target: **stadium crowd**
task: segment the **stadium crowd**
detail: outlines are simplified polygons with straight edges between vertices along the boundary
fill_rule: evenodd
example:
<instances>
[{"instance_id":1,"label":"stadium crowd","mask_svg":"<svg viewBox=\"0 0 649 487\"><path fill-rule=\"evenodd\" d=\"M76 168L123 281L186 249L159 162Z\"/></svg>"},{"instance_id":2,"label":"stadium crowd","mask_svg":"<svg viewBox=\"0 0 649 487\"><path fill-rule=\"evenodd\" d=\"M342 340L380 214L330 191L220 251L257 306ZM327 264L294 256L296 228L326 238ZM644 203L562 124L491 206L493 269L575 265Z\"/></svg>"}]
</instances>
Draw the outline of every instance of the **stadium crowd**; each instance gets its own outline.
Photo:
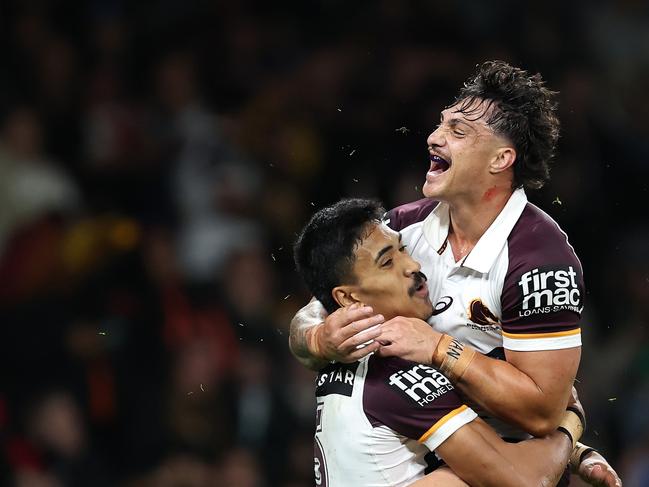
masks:
<instances>
[{"instance_id":1,"label":"stadium crowd","mask_svg":"<svg viewBox=\"0 0 649 487\"><path fill-rule=\"evenodd\" d=\"M287 350L289 319L309 298L293 267L292 246L296 233L314 210L343 196L377 196L389 207L419 198L428 163L425 139L476 63L498 58L543 74L550 87L559 91L562 138L550 185L528 196L561 223L582 261L588 293L582 324L584 346L578 387L590 421L584 441L602 450L629 487L649 486L649 225L646 214L649 190L649 4L638 0L517 3L513 2L346 2L342 0L307 2L215 1L7 0L0 9L0 234L0 484L21 487L103 486L172 486L301 487L313 484L314 374L302 368Z\"/></svg>"}]
</instances>

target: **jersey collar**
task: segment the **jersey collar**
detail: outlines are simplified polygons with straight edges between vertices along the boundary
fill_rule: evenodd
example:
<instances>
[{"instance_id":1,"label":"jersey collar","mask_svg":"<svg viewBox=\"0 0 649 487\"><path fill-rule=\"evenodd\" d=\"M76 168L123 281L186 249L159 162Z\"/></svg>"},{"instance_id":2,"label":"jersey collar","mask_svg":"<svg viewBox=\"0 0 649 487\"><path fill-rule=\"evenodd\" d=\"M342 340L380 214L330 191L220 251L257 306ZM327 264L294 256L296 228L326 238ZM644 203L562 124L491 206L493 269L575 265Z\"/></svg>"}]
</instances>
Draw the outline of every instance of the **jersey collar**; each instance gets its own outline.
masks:
<instances>
[{"instance_id":1,"label":"jersey collar","mask_svg":"<svg viewBox=\"0 0 649 487\"><path fill-rule=\"evenodd\" d=\"M496 258L505 245L513 227L519 219L528 201L524 189L520 188L514 191L503 209L477 243L473 249L461 263L462 267L467 267L482 273L487 273L491 268ZM450 222L449 207L447 203L440 203L423 222L423 232L430 245L441 255L446 248Z\"/></svg>"}]
</instances>

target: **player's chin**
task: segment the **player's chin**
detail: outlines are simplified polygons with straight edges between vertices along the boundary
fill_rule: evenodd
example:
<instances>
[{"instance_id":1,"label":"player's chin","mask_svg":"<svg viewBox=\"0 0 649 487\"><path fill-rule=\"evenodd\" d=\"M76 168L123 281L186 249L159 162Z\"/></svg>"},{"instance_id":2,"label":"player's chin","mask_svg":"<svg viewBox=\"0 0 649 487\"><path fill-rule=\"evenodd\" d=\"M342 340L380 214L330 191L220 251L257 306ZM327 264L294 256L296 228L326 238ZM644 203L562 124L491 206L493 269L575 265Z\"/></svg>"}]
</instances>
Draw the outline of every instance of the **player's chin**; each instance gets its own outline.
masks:
<instances>
[{"instance_id":1,"label":"player's chin","mask_svg":"<svg viewBox=\"0 0 649 487\"><path fill-rule=\"evenodd\" d=\"M416 317L425 321L432 316L433 310L433 306L428 296L424 298L415 295L413 296L414 306L416 310Z\"/></svg>"},{"instance_id":2,"label":"player's chin","mask_svg":"<svg viewBox=\"0 0 649 487\"><path fill-rule=\"evenodd\" d=\"M436 178L433 180L429 180L428 177L422 188L422 192L425 197L430 198L438 198L443 195L443 186L442 181Z\"/></svg>"}]
</instances>

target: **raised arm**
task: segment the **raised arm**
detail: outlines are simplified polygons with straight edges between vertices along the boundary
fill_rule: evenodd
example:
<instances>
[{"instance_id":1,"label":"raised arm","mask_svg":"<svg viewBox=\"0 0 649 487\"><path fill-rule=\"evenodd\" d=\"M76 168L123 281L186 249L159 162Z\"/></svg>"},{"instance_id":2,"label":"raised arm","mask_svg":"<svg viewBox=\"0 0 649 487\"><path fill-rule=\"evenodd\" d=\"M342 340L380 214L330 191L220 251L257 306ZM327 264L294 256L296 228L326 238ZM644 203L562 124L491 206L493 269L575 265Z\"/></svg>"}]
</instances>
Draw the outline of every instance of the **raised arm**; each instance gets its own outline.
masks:
<instances>
[{"instance_id":1,"label":"raised arm","mask_svg":"<svg viewBox=\"0 0 649 487\"><path fill-rule=\"evenodd\" d=\"M298 311L291 322L289 340L289 347L294 356L306 367L313 370L319 370L332 361L347 363L353 362L379 349L379 343L371 341L380 333L379 329L368 330L383 322L384 318L380 315L374 315L371 307L355 304L349 307L339 309L328 315L321 303L314 298L308 304Z\"/></svg>"}]
</instances>

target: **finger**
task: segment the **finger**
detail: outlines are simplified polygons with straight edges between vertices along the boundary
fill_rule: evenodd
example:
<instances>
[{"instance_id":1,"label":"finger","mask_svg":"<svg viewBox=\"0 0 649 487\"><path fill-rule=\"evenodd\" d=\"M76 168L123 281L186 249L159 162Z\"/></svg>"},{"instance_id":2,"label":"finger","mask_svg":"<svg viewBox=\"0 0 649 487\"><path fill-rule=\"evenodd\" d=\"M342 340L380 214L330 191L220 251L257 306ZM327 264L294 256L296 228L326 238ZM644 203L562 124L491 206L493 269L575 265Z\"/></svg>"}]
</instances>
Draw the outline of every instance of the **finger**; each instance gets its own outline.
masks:
<instances>
[{"instance_id":1,"label":"finger","mask_svg":"<svg viewBox=\"0 0 649 487\"><path fill-rule=\"evenodd\" d=\"M384 322L384 316L379 314L367 318L356 320L340 330L339 336L343 341L357 334L365 331L372 327L380 324Z\"/></svg>"},{"instance_id":2,"label":"finger","mask_svg":"<svg viewBox=\"0 0 649 487\"><path fill-rule=\"evenodd\" d=\"M616 475L610 466L599 463L595 463L587 466L585 470L586 480L593 485L605 487L615 487L617 483Z\"/></svg>"},{"instance_id":3,"label":"finger","mask_svg":"<svg viewBox=\"0 0 649 487\"><path fill-rule=\"evenodd\" d=\"M398 326L404 321L403 317L399 316L395 316L397 317L392 318L389 320L385 321L384 325Z\"/></svg>"},{"instance_id":4,"label":"finger","mask_svg":"<svg viewBox=\"0 0 649 487\"><path fill-rule=\"evenodd\" d=\"M374 328L379 331L378 337L376 338L383 338L390 341L394 340L397 336L397 334L399 331L392 328L386 328L385 325L382 325L377 328Z\"/></svg>"},{"instance_id":5,"label":"finger","mask_svg":"<svg viewBox=\"0 0 649 487\"><path fill-rule=\"evenodd\" d=\"M381 333L381 330L378 328L374 328L356 334L342 342L339 348L343 353L350 353L359 346L367 342L375 340Z\"/></svg>"},{"instance_id":6,"label":"finger","mask_svg":"<svg viewBox=\"0 0 649 487\"><path fill-rule=\"evenodd\" d=\"M393 344L388 344L390 345L385 345L380 347L376 354L382 357L388 357L397 356L398 352L397 347Z\"/></svg>"},{"instance_id":7,"label":"finger","mask_svg":"<svg viewBox=\"0 0 649 487\"><path fill-rule=\"evenodd\" d=\"M362 348L354 350L354 351L345 357L340 361L347 363L353 362L357 361L366 356L380 349L381 345L375 341Z\"/></svg>"},{"instance_id":8,"label":"finger","mask_svg":"<svg viewBox=\"0 0 649 487\"><path fill-rule=\"evenodd\" d=\"M606 481L607 479L606 486L609 487L620 487L621 485L621 480L613 468L607 465L605 468L606 472Z\"/></svg>"},{"instance_id":9,"label":"finger","mask_svg":"<svg viewBox=\"0 0 649 487\"><path fill-rule=\"evenodd\" d=\"M366 306L350 308L340 308L330 315L327 319L327 324L334 329L341 329L346 327L359 320L369 317L373 315L373 308Z\"/></svg>"}]
</instances>

